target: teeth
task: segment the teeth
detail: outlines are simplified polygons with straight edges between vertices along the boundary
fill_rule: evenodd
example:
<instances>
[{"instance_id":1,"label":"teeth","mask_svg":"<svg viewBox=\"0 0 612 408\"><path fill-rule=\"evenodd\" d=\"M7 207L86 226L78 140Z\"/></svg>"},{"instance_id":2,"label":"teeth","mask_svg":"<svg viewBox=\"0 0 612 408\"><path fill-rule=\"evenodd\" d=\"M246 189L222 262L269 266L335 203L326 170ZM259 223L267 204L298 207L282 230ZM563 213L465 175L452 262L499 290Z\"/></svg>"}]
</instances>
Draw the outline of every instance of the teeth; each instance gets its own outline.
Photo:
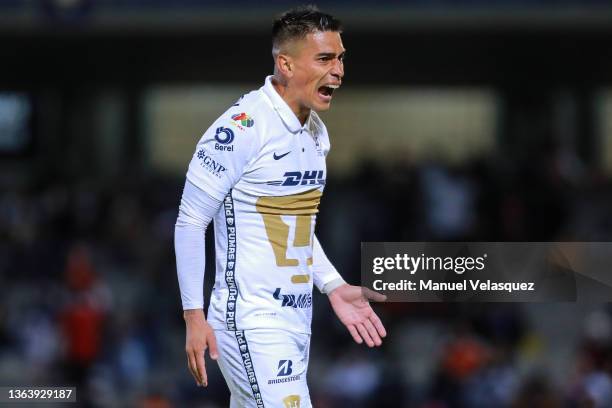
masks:
<instances>
[{"instance_id":1,"label":"teeth","mask_svg":"<svg viewBox=\"0 0 612 408\"><path fill-rule=\"evenodd\" d=\"M330 84L326 86L329 88L336 89L340 88L339 87L339 85L334 85Z\"/></svg>"}]
</instances>

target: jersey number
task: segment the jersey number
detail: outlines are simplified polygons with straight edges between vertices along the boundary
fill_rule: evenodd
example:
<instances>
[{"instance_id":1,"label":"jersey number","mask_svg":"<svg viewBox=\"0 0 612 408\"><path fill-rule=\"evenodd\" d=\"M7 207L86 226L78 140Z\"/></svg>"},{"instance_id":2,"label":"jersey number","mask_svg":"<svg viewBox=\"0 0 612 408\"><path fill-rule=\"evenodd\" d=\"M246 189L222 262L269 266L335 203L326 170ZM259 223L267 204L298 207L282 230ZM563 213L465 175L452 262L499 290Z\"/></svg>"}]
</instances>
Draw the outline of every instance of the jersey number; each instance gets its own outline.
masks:
<instances>
[{"instance_id":1,"label":"jersey number","mask_svg":"<svg viewBox=\"0 0 612 408\"><path fill-rule=\"evenodd\" d=\"M286 196L261 197L257 200L256 209L262 215L268 239L272 247L277 266L282 267L299 265L299 260L286 257L289 244L289 234L290 226L283 221L282 216L295 216L295 225L293 241L293 247L300 247L311 246L312 227L313 225L312 218L317 212L322 193L317 188L303 193ZM309 283L310 275L292 275L291 279L292 283ZM311 265L313 261L311 256L306 261L307 265Z\"/></svg>"}]
</instances>

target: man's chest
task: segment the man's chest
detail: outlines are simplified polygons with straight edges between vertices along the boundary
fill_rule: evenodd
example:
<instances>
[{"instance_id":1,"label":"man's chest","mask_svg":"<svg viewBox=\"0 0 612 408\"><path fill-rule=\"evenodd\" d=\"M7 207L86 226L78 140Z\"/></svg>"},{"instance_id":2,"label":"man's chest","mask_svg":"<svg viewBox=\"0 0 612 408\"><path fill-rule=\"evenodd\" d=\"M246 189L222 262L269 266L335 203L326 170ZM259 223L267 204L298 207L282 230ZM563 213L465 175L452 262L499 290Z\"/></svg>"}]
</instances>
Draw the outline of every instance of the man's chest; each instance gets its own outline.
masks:
<instances>
[{"instance_id":1,"label":"man's chest","mask_svg":"<svg viewBox=\"0 0 612 408\"><path fill-rule=\"evenodd\" d=\"M321 140L305 131L297 134L289 133L274 135L268 139L261 149L253 162L242 178L243 187L258 195L288 195L315 188L322 189L326 178L325 149Z\"/></svg>"}]
</instances>

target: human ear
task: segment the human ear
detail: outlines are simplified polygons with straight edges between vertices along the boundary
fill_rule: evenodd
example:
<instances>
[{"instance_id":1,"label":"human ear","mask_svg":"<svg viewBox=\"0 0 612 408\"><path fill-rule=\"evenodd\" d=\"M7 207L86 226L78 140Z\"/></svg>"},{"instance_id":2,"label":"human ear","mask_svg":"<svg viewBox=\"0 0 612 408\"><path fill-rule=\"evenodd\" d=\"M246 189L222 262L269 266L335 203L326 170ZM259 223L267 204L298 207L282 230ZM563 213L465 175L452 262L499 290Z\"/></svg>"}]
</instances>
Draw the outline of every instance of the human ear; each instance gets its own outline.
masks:
<instances>
[{"instance_id":1,"label":"human ear","mask_svg":"<svg viewBox=\"0 0 612 408\"><path fill-rule=\"evenodd\" d=\"M291 57L285 54L279 54L276 59L276 66L279 72L283 75L289 78L293 77L294 71L294 65Z\"/></svg>"}]
</instances>

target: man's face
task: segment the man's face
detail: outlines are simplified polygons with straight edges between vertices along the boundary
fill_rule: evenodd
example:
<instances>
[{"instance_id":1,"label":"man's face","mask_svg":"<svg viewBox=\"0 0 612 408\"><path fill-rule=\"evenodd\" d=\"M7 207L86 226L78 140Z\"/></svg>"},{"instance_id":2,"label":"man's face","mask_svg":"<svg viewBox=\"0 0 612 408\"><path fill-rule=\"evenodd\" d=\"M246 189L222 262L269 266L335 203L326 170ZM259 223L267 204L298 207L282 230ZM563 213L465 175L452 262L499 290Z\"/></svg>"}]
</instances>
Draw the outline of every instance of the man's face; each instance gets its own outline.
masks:
<instances>
[{"instance_id":1,"label":"man's face","mask_svg":"<svg viewBox=\"0 0 612 408\"><path fill-rule=\"evenodd\" d=\"M311 109L317 111L324 111L329 109L334 90L340 86L344 71L343 61L345 52L339 32L330 31L311 33L297 43L295 52L293 56L294 68L294 74L289 80L289 86L293 91L300 109Z\"/></svg>"}]
</instances>

